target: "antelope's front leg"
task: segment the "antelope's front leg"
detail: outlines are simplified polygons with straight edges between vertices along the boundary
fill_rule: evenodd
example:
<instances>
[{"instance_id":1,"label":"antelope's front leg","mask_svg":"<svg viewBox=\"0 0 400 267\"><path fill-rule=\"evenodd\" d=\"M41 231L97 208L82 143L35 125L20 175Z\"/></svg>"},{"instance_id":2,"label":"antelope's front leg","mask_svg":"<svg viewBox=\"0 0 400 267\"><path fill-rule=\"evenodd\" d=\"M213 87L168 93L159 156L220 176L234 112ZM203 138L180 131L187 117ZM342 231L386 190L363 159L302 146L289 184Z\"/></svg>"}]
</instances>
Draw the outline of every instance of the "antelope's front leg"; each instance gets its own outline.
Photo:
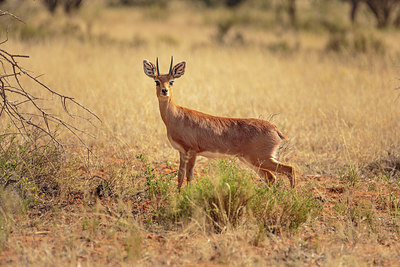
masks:
<instances>
[{"instance_id":1,"label":"antelope's front leg","mask_svg":"<svg viewBox=\"0 0 400 267\"><path fill-rule=\"evenodd\" d=\"M187 160L186 159L186 154L181 152L179 152L180 154L180 163L178 173L178 191L180 192L181 187L183 183L186 171Z\"/></svg>"},{"instance_id":2,"label":"antelope's front leg","mask_svg":"<svg viewBox=\"0 0 400 267\"><path fill-rule=\"evenodd\" d=\"M193 152L188 154L189 158L186 168L186 171L187 183L191 182L193 179L193 172L196 160L196 153Z\"/></svg>"}]
</instances>

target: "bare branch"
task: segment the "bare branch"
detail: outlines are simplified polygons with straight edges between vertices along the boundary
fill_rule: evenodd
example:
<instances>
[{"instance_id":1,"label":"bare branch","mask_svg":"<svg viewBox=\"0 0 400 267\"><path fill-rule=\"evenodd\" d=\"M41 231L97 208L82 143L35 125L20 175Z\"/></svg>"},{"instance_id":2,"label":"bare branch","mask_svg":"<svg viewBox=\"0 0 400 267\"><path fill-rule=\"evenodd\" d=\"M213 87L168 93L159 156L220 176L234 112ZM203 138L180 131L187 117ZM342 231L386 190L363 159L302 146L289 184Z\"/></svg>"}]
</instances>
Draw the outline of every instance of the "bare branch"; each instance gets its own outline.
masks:
<instances>
[{"instance_id":1,"label":"bare branch","mask_svg":"<svg viewBox=\"0 0 400 267\"><path fill-rule=\"evenodd\" d=\"M7 11L0 10L0 16L10 16L19 21L25 24L25 22L21 19L15 15Z\"/></svg>"},{"instance_id":2,"label":"bare branch","mask_svg":"<svg viewBox=\"0 0 400 267\"><path fill-rule=\"evenodd\" d=\"M44 99L37 97L30 93L33 89L25 88L21 78L23 77L32 81L42 89L59 98L63 109L69 117L84 119L93 125L89 117L93 117L101 121L99 117L93 112L70 96L63 95L52 89L38 79L43 75L34 76L28 71L23 68L17 61L18 58L30 58L26 55L14 54L0 48L0 62L1 66L0 73L0 117L7 116L11 124L24 138L29 138L30 129L36 129L48 136L56 145L64 146L55 136L56 129L60 126L68 131L79 140L80 143L89 150L81 136L82 134L92 136L88 133L65 121L56 115L51 114L47 110L39 101ZM87 114L89 118L85 118L84 116L71 113L67 106L67 101L77 108L82 110ZM22 20L9 12L0 10L0 17L7 15L22 22ZM6 40L0 42L0 47L9 40L7 35ZM24 112L25 107L35 112Z\"/></svg>"}]
</instances>

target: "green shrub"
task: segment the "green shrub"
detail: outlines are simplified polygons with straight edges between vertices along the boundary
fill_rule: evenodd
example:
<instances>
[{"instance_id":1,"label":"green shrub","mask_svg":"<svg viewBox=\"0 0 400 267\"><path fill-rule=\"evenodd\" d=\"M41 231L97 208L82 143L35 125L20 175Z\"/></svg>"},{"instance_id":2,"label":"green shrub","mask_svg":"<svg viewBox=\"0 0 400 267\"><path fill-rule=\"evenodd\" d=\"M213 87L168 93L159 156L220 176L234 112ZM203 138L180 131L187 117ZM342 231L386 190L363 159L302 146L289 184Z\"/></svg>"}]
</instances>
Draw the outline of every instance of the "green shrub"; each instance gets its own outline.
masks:
<instances>
[{"instance_id":1,"label":"green shrub","mask_svg":"<svg viewBox=\"0 0 400 267\"><path fill-rule=\"evenodd\" d=\"M253 195L253 185L250 176L244 171L239 169L234 165L222 159L212 170L210 174L214 177L211 179L202 178L197 184L192 187L188 187L183 194L180 206L186 215L193 215L193 210L196 209L202 214L218 233L230 227L237 227L241 222L241 220L246 213L247 206Z\"/></svg>"},{"instance_id":2,"label":"green shrub","mask_svg":"<svg viewBox=\"0 0 400 267\"><path fill-rule=\"evenodd\" d=\"M143 175L146 181L145 188L148 197L153 200L157 199L161 199L166 200L170 197L170 193L172 192L175 185L172 180L174 176L172 175L167 175L156 177L156 173L155 173L153 168L147 163L147 159L141 154L136 157L143 163L144 168L142 176Z\"/></svg>"},{"instance_id":3,"label":"green shrub","mask_svg":"<svg viewBox=\"0 0 400 267\"><path fill-rule=\"evenodd\" d=\"M254 183L248 172L239 169L230 161L222 160L212 167L206 178L202 177L198 182L185 188L181 194L177 196L175 205L171 205L169 212L169 216L175 221L181 221L192 219L199 221L205 221L205 225L216 232L221 232L240 225L257 221L258 224L262 223L262 228L274 232L279 232L283 230L297 229L302 224L306 222L308 218L315 217L320 209L320 203L316 201L311 195L277 187L266 187L262 185Z\"/></svg>"},{"instance_id":4,"label":"green shrub","mask_svg":"<svg viewBox=\"0 0 400 267\"><path fill-rule=\"evenodd\" d=\"M315 217L319 212L321 208L321 203L315 199L312 195L304 192L297 192L294 190L289 190L277 187L266 187L256 189L255 197L253 199L250 207L256 220L262 223L267 230L274 233L279 233L285 230L294 230L311 218Z\"/></svg>"},{"instance_id":5,"label":"green shrub","mask_svg":"<svg viewBox=\"0 0 400 267\"><path fill-rule=\"evenodd\" d=\"M21 196L28 206L33 206L42 202L44 195L57 195L59 192L59 184L57 180L57 175L60 170L63 161L61 149L52 143L43 144L40 135L34 133L29 135L29 139L25 140L16 135L11 135L3 134L0 138L0 185L4 188L10 187L19 192Z\"/></svg>"}]
</instances>

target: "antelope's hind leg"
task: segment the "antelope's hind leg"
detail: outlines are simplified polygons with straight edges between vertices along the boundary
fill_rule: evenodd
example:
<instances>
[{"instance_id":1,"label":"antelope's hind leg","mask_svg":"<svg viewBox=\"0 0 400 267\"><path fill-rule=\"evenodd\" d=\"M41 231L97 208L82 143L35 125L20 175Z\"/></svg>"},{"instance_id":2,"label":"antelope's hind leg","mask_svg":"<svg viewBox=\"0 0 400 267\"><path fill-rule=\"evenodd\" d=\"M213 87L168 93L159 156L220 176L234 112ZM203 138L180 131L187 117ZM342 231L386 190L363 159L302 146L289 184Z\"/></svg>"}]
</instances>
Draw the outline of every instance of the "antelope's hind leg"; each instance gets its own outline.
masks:
<instances>
[{"instance_id":1,"label":"antelope's hind leg","mask_svg":"<svg viewBox=\"0 0 400 267\"><path fill-rule=\"evenodd\" d=\"M266 168L263 168L261 164L260 164L258 160L250 160L249 158L239 157L240 160L244 163L250 166L254 170L256 171L261 178L265 180L265 181L269 186L273 185L276 181L276 177L271 171Z\"/></svg>"},{"instance_id":2,"label":"antelope's hind leg","mask_svg":"<svg viewBox=\"0 0 400 267\"><path fill-rule=\"evenodd\" d=\"M294 188L296 187L296 176L294 167L291 166L283 163L279 162L273 158L271 158L266 161L262 162L262 165L261 163L262 168L268 169L270 171L274 171L285 175L288 176L291 187Z\"/></svg>"},{"instance_id":3,"label":"antelope's hind leg","mask_svg":"<svg viewBox=\"0 0 400 267\"><path fill-rule=\"evenodd\" d=\"M274 183L275 185L276 180L276 176L271 172L269 170L265 170L267 177L268 181L266 181L271 187Z\"/></svg>"},{"instance_id":4,"label":"antelope's hind leg","mask_svg":"<svg viewBox=\"0 0 400 267\"><path fill-rule=\"evenodd\" d=\"M261 178L263 178L268 185L271 186L276 183L276 176L270 171L266 169L264 169L258 168L257 172Z\"/></svg>"},{"instance_id":5,"label":"antelope's hind leg","mask_svg":"<svg viewBox=\"0 0 400 267\"><path fill-rule=\"evenodd\" d=\"M274 183L276 180L275 175L271 172L276 172L287 175L291 186L293 189L296 185L296 179L295 170L292 166L278 162L274 158L270 158L266 160L254 159L256 160L245 160L248 162L252 164L257 170L258 167L258 172L261 173L260 176L267 178L270 185Z\"/></svg>"}]
</instances>

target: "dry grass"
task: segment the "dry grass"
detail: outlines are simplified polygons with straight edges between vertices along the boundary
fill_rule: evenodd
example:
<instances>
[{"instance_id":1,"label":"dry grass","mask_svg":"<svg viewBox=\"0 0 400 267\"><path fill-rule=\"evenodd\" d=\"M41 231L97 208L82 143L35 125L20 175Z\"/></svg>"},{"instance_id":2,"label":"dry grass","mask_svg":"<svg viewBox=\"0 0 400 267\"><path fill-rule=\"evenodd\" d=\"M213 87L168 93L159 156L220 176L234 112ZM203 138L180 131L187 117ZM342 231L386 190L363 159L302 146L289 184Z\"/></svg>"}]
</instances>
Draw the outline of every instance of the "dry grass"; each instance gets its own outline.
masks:
<instances>
[{"instance_id":1,"label":"dry grass","mask_svg":"<svg viewBox=\"0 0 400 267\"><path fill-rule=\"evenodd\" d=\"M74 97L94 111L102 120L95 130L91 125L77 125L97 135L96 139L86 139L94 152L90 162L90 174L85 162L86 154L75 148L66 155L69 163L59 175L66 175L63 194L51 199L44 197L45 207L26 210L20 196L12 191L1 191L0 265L129 265L133 263L143 265L180 264L283 265L299 264L344 265L392 265L399 261L400 206L399 165L400 104L398 86L400 51L397 44L400 39L398 31L390 30L379 32L369 28L360 31L374 35L385 44L386 53L326 52L325 47L330 34L317 31L282 32L279 27L266 32L258 10L251 14L260 18L260 25L251 20L235 24L226 39L227 45L216 44L215 37L218 19L230 16L224 9L200 12L177 3L168 11L156 8L132 9L106 9L97 4L90 5L70 19L61 16L57 19L49 17L37 4L38 13L27 20L34 33L23 33L10 39L3 47L13 52L30 55L30 60L21 61L26 68L46 75L41 79L53 89ZM323 207L316 219L308 221L297 230L285 230L275 234L255 223L243 224L221 233L210 232L197 218L176 222L162 220L160 215L177 196L175 179L158 176L177 169L178 154L168 143L164 126L160 118L154 83L143 74L142 60L160 58L160 69L166 72L171 54L178 61L184 60L188 63L185 75L175 82L175 98L178 104L208 113L223 116L264 118L276 124L289 138L280 153L280 158L295 165L299 174L298 193L309 193ZM146 183L150 178L163 180L164 195L149 195ZM204 176L208 166L208 160L200 158L195 177ZM109 182L100 187L101 180L87 180L93 174L101 176ZM92 195L96 190L107 191L100 200ZM235 33L240 33L246 44L234 42ZM282 182L277 190L285 191L289 187ZM262 186L262 182L255 177L254 181Z\"/></svg>"}]
</instances>

